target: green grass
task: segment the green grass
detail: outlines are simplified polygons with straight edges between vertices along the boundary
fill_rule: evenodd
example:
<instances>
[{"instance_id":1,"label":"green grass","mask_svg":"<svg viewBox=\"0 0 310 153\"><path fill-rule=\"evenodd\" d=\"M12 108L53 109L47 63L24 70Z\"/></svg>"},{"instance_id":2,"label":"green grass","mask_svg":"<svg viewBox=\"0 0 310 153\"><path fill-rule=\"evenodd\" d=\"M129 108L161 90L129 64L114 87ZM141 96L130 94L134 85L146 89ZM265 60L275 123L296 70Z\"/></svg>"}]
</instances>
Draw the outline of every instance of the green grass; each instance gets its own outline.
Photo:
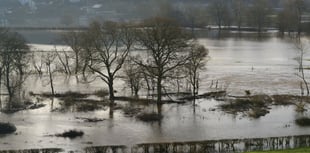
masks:
<instances>
[{"instance_id":1,"label":"green grass","mask_svg":"<svg viewBox=\"0 0 310 153\"><path fill-rule=\"evenodd\" d=\"M249 152L247 153L310 153L310 148L300 148L298 149L291 149L285 150L271 151L263 151Z\"/></svg>"}]
</instances>

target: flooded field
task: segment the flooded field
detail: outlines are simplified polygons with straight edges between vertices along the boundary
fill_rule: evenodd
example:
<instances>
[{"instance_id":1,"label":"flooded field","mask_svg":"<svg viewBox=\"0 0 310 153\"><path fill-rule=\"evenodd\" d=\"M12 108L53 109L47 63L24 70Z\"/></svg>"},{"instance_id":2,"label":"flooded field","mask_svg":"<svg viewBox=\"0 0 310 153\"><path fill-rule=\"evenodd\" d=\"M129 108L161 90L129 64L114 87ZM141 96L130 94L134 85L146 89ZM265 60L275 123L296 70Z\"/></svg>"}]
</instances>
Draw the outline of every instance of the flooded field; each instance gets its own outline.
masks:
<instances>
[{"instance_id":1,"label":"flooded field","mask_svg":"<svg viewBox=\"0 0 310 153\"><path fill-rule=\"evenodd\" d=\"M10 114L0 113L0 122L10 122L15 124L17 128L16 133L11 135L0 135L0 150L9 150L49 148L60 148L64 151L74 151L81 152L85 147L118 145L131 147L139 144L150 143L196 141L214 140L277 137L299 135L306 135L310 133L310 128L296 125L295 119L302 116L309 116L309 112L301 113L296 113L296 105L278 106L274 105L270 106L270 113L257 119L251 118L243 113L232 114L221 111L219 105L226 102L212 99L198 99L195 114L191 101L183 104L164 104L162 109L163 119L159 122L147 123L129 115L122 109L115 109L112 118L109 114L109 107L105 106L101 109L92 111L78 111L70 109L63 111L54 110L62 107L61 100L55 98L53 102L47 98L42 100L46 107L32 110L25 110ZM210 50L210 59L207 65L207 69L201 74L201 81L200 94L214 90L215 83L221 89L226 89L229 96L243 96L248 89L252 94L265 94L269 95L280 94L300 95L299 83L301 80L296 76L298 64L294 59L298 54L290 40L273 37L269 37L261 40L250 38L225 38L219 39L201 38L197 40ZM70 91L76 91L84 93L90 93L107 88L103 81L98 79L88 84L78 81L75 76L67 77L58 74L55 79L55 91L59 93ZM25 83L26 92L41 93L50 91L47 81L47 76L40 77L30 76ZM57 137L52 135L73 129L81 130L85 133L83 137L72 139ZM133 104L122 101L116 101L117 105L123 108L130 107L151 111L156 109L156 105L151 104L147 105ZM41 42L34 40L30 42L34 49L47 51L53 48L52 39L48 39ZM118 79L115 85L117 91L116 96L130 95L130 90L126 88L123 80ZM87 122L82 118L97 118L102 120L98 122ZM305 67L309 65L310 57L306 57ZM305 71L308 80L310 76L310 71ZM38 96L30 98L36 100ZM54 39L54 35L49 37Z\"/></svg>"}]
</instances>

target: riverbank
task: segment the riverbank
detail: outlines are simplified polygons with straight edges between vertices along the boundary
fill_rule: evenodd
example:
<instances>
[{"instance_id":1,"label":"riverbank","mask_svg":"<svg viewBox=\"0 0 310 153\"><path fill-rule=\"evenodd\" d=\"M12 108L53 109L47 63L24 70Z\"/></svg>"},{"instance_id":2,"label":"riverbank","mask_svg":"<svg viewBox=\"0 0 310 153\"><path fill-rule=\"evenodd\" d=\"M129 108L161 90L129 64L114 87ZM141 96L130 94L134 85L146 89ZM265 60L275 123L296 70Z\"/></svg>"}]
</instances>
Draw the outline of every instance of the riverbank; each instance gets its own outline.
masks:
<instances>
[{"instance_id":1,"label":"riverbank","mask_svg":"<svg viewBox=\"0 0 310 153\"><path fill-rule=\"evenodd\" d=\"M143 143L132 145L134 146L117 145L95 146L93 145L86 147L78 151L77 150L67 151L59 148L47 149L37 149L15 150L6 150L0 151L0 153L53 153L64 152L97 153L108 153L112 152L123 153L185 153L183 152L190 153L241 153L249 151L260 150L279 150L277 151L253 152L247 152L250 153L308 153L310 150L309 146L310 136L308 135L302 135L298 136L273 137L263 138L241 139L228 139L216 140L194 141L167 142L153 143ZM281 150L283 149L287 149L289 148L301 148L299 149Z\"/></svg>"},{"instance_id":2,"label":"riverbank","mask_svg":"<svg viewBox=\"0 0 310 153\"><path fill-rule=\"evenodd\" d=\"M247 152L250 153L308 153L310 152L310 148L299 148L297 149L291 149L285 150L271 151L265 151L251 152Z\"/></svg>"}]
</instances>

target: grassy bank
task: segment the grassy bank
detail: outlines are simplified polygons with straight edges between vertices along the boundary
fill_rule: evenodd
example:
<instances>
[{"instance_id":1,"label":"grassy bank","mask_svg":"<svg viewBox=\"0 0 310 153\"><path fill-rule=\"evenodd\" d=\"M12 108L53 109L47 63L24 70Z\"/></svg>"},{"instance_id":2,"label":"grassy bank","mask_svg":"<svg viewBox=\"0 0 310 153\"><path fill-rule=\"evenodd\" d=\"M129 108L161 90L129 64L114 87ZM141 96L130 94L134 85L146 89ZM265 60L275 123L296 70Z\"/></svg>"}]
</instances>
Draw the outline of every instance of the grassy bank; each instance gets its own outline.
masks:
<instances>
[{"instance_id":1,"label":"grassy bank","mask_svg":"<svg viewBox=\"0 0 310 153\"><path fill-rule=\"evenodd\" d=\"M251 152L247 152L250 153L310 153L310 148L301 148L297 149L291 149L285 150L271 151L263 151Z\"/></svg>"}]
</instances>

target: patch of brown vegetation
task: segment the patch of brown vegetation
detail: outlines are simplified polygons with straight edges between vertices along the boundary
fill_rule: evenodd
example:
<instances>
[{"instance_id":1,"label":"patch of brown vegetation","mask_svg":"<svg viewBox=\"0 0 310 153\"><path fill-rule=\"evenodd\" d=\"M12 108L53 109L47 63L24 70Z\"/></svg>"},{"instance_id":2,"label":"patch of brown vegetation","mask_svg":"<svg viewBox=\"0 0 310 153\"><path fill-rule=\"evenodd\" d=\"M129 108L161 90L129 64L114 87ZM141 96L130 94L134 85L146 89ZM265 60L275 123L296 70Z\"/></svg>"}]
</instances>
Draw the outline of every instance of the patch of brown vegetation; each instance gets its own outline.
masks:
<instances>
[{"instance_id":1,"label":"patch of brown vegetation","mask_svg":"<svg viewBox=\"0 0 310 153\"><path fill-rule=\"evenodd\" d=\"M254 95L252 96L247 96L247 98L240 98L232 99L227 103L220 105L220 108L226 112L231 113L245 112L246 113L251 117L256 118L258 118L267 114L268 112L269 114L269 107L272 103L272 99L270 96L266 95Z\"/></svg>"}]
</instances>

